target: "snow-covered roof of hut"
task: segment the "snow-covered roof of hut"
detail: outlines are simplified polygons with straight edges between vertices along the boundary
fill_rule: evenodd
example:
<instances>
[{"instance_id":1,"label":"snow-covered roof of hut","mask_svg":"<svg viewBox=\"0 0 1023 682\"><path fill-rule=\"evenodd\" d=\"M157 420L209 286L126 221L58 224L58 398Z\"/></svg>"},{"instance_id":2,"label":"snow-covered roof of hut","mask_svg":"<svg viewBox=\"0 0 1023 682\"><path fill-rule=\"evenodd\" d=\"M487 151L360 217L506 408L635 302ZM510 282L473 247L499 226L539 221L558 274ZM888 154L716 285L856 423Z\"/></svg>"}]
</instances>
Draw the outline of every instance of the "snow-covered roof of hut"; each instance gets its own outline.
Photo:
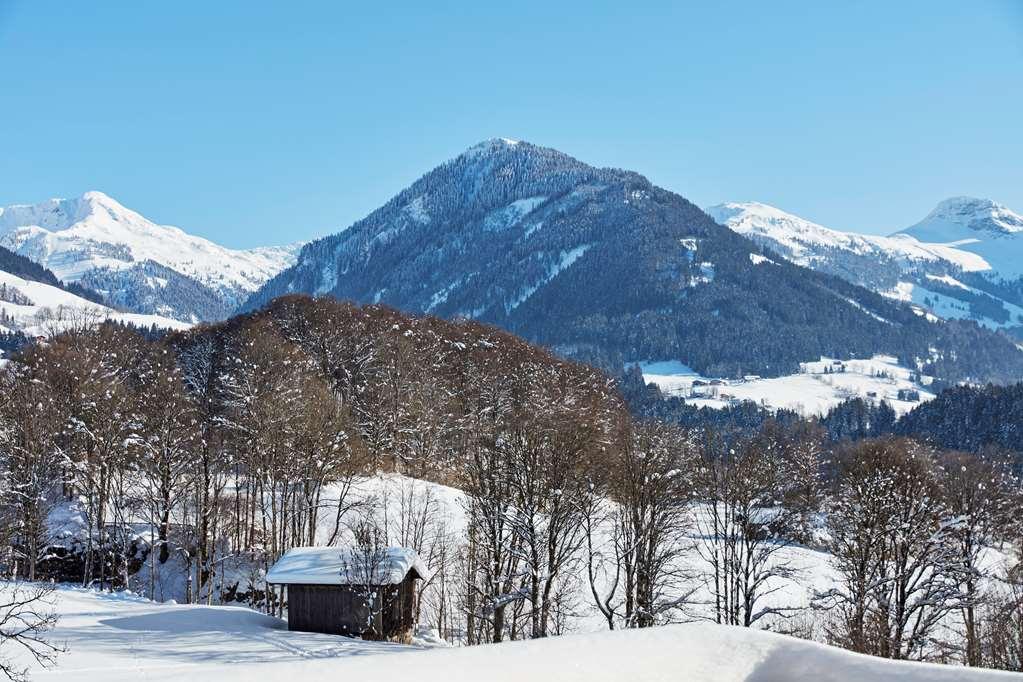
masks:
<instances>
[{"instance_id":1,"label":"snow-covered roof of hut","mask_svg":"<svg viewBox=\"0 0 1023 682\"><path fill-rule=\"evenodd\" d=\"M397 547L390 547L370 552L355 552L337 547L299 547L288 550L274 565L267 574L266 581L272 584L346 585L360 584L393 585L402 582L411 570L420 578L429 579L429 571L414 550Z\"/></svg>"}]
</instances>

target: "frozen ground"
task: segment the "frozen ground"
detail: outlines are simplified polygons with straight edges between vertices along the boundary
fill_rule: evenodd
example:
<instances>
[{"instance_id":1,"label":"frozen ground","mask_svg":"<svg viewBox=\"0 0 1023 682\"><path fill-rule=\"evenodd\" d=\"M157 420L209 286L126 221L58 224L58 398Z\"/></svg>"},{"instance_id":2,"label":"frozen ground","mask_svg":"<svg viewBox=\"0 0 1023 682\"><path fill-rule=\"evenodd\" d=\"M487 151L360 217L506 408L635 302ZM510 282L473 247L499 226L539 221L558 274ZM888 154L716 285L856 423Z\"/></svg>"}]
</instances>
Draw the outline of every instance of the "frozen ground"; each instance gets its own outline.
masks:
<instances>
[{"instance_id":1,"label":"frozen ground","mask_svg":"<svg viewBox=\"0 0 1023 682\"><path fill-rule=\"evenodd\" d=\"M960 668L883 661L771 633L705 624L668 626L641 631L608 632L468 648L434 649L362 641L325 635L289 632L282 621L239 607L210 607L155 604L132 596L103 594L63 586L55 592L55 607L62 617L52 639L66 643L69 649L53 670L34 670L33 680L62 679L110 682L148 680L315 682L320 680L486 682L555 680L565 682L702 680L762 682L812 680L820 682L898 680L907 682L1014 679L1019 676Z\"/></svg>"}]
</instances>

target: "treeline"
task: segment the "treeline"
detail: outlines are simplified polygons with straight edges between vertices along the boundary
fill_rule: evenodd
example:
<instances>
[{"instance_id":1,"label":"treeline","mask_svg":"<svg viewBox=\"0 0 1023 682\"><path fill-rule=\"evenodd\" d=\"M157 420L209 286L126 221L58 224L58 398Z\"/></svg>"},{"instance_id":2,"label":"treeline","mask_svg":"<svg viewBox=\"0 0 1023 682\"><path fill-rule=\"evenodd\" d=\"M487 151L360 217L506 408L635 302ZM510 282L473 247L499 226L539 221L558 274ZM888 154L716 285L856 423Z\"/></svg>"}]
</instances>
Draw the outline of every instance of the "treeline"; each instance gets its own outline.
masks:
<instances>
[{"instance_id":1,"label":"treeline","mask_svg":"<svg viewBox=\"0 0 1023 682\"><path fill-rule=\"evenodd\" d=\"M1023 384L1018 383L1013 385L959 386L943 390L933 399L923 403L899 418L885 402L875 403L857 398L846 401L834 407L819 420L833 441L850 440L887 435L907 436L943 448L979 453L992 446L1015 453L1023 465Z\"/></svg>"},{"instance_id":2,"label":"treeline","mask_svg":"<svg viewBox=\"0 0 1023 682\"><path fill-rule=\"evenodd\" d=\"M777 419L734 430L634 420L608 377L481 324L406 317L388 308L286 296L259 313L151 340L117 325L84 326L21 350L0 372L0 563L6 573L34 579L54 577L102 587L140 586L158 597L156 584L169 572L182 576L188 601L241 600L279 614L286 606L259 575L290 547L313 544L372 545L390 542L417 550L433 575L420 589L420 619L454 641L470 644L561 634L582 614L597 611L610 628L637 627L694 619L784 631L883 656L1022 669L1023 585L1015 561L1023 533L1017 513L1022 495L1007 454L991 447L980 457L945 451L907 439L881 438L834 445L819 425ZM405 488L389 499L368 502L354 492L365 476L384 470L457 487L458 513L444 513L434 487ZM837 579L831 588L799 600L807 546L828 552ZM54 514L81 521L63 545L55 543L50 525Z\"/></svg>"}]
</instances>

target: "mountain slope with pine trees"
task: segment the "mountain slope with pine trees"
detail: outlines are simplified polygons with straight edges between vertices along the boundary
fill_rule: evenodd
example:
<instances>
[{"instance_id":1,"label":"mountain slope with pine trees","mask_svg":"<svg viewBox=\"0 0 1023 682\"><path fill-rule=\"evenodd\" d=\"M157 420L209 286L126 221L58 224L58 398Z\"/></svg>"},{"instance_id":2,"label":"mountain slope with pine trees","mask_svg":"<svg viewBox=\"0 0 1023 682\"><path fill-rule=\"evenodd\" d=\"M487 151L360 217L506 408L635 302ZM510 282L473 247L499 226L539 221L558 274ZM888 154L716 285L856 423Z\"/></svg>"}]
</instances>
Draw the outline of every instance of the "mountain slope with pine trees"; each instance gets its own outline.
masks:
<instances>
[{"instance_id":1,"label":"mountain slope with pine trees","mask_svg":"<svg viewBox=\"0 0 1023 682\"><path fill-rule=\"evenodd\" d=\"M592 167L556 150L498 138L479 144L430 172L351 228L304 246L295 265L273 278L249 299L242 309L258 308L279 295L298 292L327 295L449 317L469 317L500 326L567 355L616 370L632 359L675 359L709 376L780 375L796 371L799 362L824 356L841 358L886 353L947 380L1009 380L1023 375L1023 353L1010 339L967 323L931 321L906 306L849 282L790 263L721 225L683 197L655 186L636 172Z\"/></svg>"}]
</instances>

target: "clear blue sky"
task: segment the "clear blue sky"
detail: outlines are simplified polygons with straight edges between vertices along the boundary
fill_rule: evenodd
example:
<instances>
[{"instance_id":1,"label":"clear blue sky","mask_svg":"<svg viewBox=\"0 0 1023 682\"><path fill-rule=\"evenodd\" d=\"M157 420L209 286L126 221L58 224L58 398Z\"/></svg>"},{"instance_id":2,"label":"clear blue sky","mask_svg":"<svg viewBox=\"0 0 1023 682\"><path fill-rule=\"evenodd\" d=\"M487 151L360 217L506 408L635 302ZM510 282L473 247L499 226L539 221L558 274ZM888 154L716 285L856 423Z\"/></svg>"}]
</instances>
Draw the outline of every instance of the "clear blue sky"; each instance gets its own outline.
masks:
<instances>
[{"instance_id":1,"label":"clear blue sky","mask_svg":"<svg viewBox=\"0 0 1023 682\"><path fill-rule=\"evenodd\" d=\"M237 247L302 240L334 232L366 214L428 170L485 137L506 136L555 147L593 164L630 168L702 205L728 200L760 200L837 228L887 233L917 221L940 199L955 194L985 195L1023 212L1023 0L834 2L663 3L589 2L490 3L194 2L64 2L0 0L0 206L100 189L147 216Z\"/></svg>"}]
</instances>

